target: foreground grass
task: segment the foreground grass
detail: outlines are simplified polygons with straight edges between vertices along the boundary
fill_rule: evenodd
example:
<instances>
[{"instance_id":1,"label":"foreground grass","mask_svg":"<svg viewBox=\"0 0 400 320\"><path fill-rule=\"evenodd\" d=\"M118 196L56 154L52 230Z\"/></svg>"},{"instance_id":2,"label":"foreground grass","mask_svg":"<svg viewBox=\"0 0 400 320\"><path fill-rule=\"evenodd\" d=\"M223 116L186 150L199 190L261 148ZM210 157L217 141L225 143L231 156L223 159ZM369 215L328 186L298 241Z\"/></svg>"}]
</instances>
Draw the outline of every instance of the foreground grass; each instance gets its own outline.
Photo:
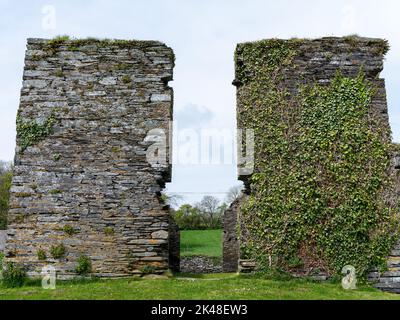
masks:
<instances>
[{"instance_id":1,"label":"foreground grass","mask_svg":"<svg viewBox=\"0 0 400 320\"><path fill-rule=\"evenodd\" d=\"M39 283L28 285L21 288L5 288L0 286L0 300L54 300L142 300L276 300L383 300L400 299L400 295L385 293L368 286L361 286L356 290L350 291L342 289L340 284L313 282L299 279L281 280L267 278L259 275L216 274L204 275L180 275L166 279L131 278L114 280L95 280L58 282L56 290L48 290L42 289ZM204 230L202 231L181 231L181 255L186 256L199 255L213 257L220 257L222 253L222 230Z\"/></svg>"},{"instance_id":2,"label":"foreground grass","mask_svg":"<svg viewBox=\"0 0 400 320\"><path fill-rule=\"evenodd\" d=\"M241 300L245 299L252 300L297 300L301 299L308 300L319 300L323 299L336 300L361 299L368 300L377 299L381 300L394 299L400 299L400 295L384 293L368 286L360 287L356 290L350 291L342 289L340 284L310 282L303 280L292 280L280 281L251 276L238 276L234 274L215 274L202 276L184 276L179 278L161 279L137 279L101 280L70 283L72 282L58 283L56 290L45 290L38 286L28 286L20 288L8 289L0 287L0 299L34 299L38 300L53 299L96 299L153 300L159 299L186 300L199 299L212 300L219 299L223 300L236 299Z\"/></svg>"},{"instance_id":3,"label":"foreground grass","mask_svg":"<svg viewBox=\"0 0 400 320\"><path fill-rule=\"evenodd\" d=\"M222 257L222 230L181 230L181 256L199 256L218 257Z\"/></svg>"}]
</instances>

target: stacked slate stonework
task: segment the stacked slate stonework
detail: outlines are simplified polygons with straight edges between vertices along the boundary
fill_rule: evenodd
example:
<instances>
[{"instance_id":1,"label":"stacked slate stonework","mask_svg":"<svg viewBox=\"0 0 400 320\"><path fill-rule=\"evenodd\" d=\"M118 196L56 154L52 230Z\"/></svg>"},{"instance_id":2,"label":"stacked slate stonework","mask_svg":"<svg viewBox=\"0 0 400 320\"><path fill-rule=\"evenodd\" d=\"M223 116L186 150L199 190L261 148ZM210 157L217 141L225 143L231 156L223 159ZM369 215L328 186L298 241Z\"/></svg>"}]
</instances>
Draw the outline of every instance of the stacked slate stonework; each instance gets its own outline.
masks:
<instances>
[{"instance_id":1,"label":"stacked slate stonework","mask_svg":"<svg viewBox=\"0 0 400 320\"><path fill-rule=\"evenodd\" d=\"M28 39L22 90L17 122L17 143L14 173L11 192L6 260L16 262L26 267L31 275L39 275L44 265L53 265L61 278L75 275L80 261L91 261L91 274L107 277L115 277L138 273L160 273L169 269L169 213L161 199L161 190L170 179L169 150L169 123L172 118L173 91L167 84L173 78L174 57L172 49L162 43L153 41L97 40ZM157 164L147 162L146 151L154 143L154 134L148 134L151 129L162 129L165 134L165 160Z\"/></svg>"}]
</instances>

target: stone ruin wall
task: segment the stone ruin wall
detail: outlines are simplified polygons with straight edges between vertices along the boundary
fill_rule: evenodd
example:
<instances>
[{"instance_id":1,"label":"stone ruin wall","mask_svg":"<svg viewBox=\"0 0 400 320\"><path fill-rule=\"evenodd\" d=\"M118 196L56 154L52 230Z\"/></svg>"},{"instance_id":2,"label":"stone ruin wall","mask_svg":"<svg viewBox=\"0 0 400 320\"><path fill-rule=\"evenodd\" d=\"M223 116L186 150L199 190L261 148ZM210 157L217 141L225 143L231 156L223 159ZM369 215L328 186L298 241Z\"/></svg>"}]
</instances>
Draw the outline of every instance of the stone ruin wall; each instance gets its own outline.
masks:
<instances>
[{"instance_id":1,"label":"stone ruin wall","mask_svg":"<svg viewBox=\"0 0 400 320\"><path fill-rule=\"evenodd\" d=\"M239 242L237 228L236 226L238 222L238 212L240 204L240 199L236 199L224 213L223 220L223 272L234 272L238 271L239 251Z\"/></svg>"},{"instance_id":2,"label":"stone ruin wall","mask_svg":"<svg viewBox=\"0 0 400 320\"><path fill-rule=\"evenodd\" d=\"M155 128L162 128L168 133L172 112L173 91L167 84L172 78L174 59L172 50L161 43L152 41L124 41L70 40L58 42L40 39L28 39L19 117L22 131L18 133L13 183L12 185L6 248L6 259L27 266L30 275L38 275L44 265L51 264L55 266L60 276L66 278L74 275L78 257L85 254L93 263L93 275L111 277L142 273L145 268L154 272L165 272L168 268L179 271L179 230L169 217L167 209L160 199L160 191L170 179L169 152L169 137L166 150L167 164L152 166L146 161L146 150L153 143L146 138L149 131ZM378 77L383 68L383 56L379 54L373 44L376 39L358 38L357 46L343 38L323 38L316 40L304 40L295 59L296 70L288 68L284 71L285 85L292 94L296 94L297 83L329 83L339 69L344 76L356 77L362 66L366 76L379 90L371 105L389 127L384 80ZM224 215L223 267L226 272L238 271L240 257L237 229L239 208L242 199L238 199ZM371 279L379 281L377 286L385 290L400 291L400 243L394 249L388 261L389 271L378 277L377 273L371 273ZM247 86L235 80L237 88L237 117L240 124L241 96ZM65 255L56 259L51 257L51 248L61 244L65 247ZM237 45L235 66L246 64L240 52L247 43ZM40 139L28 138L32 128L42 128ZM246 186L246 194L250 193L247 176L240 176ZM37 259L39 249L46 253L46 260Z\"/></svg>"},{"instance_id":3,"label":"stone ruin wall","mask_svg":"<svg viewBox=\"0 0 400 320\"><path fill-rule=\"evenodd\" d=\"M160 193L166 182L170 181L168 128L172 115L173 91L167 84L173 78L174 56L172 49L162 43L153 41L59 40L28 39L20 103L18 117L19 121L14 173L11 191L8 236L5 252L7 261L14 261L27 267L30 275L38 275L44 265L50 264L56 267L59 276L66 278L74 275L78 257L84 255L91 259L93 275L108 277L118 277L142 272L146 268L152 272L163 272L169 269L169 260L179 261L176 245L179 241L179 232L171 232L175 239L168 239L170 226L168 210L161 200ZM152 167L146 159L146 150L153 142L146 138L149 131L155 128L163 128L167 135L166 163ZM60 258L52 258L51 247L63 244L66 253ZM169 240L175 248L175 256L169 259ZM46 260L38 260L38 250L44 250Z\"/></svg>"},{"instance_id":4,"label":"stone ruin wall","mask_svg":"<svg viewBox=\"0 0 400 320\"><path fill-rule=\"evenodd\" d=\"M314 40L299 40L302 44L296 49L298 53L294 59L293 63L297 68L288 67L280 71L284 79L284 85L292 95L296 95L298 84L311 84L315 82L328 83L335 77L336 72L340 70L345 77L356 77L361 69L365 72L365 76L378 90L371 104L371 108L375 109L385 125L389 128L387 105L384 79L378 77L383 69L383 55L378 48L380 39L360 38L353 39L347 38L326 37ZM246 267L240 259L240 243L237 232L237 226L240 222L239 208L241 200L238 200L225 212L224 219L223 265L225 272L233 272ZM378 279L377 273L371 273L371 279L379 280L377 286L387 290L396 287L400 290L400 243L394 249L388 261L389 271L385 273ZM237 88L237 116L238 124L241 124L241 112L244 108L245 101L241 97L246 93L247 85L239 82L236 77L233 83ZM239 64L241 68L247 65L241 53L247 43L237 45L235 57L236 72L237 74ZM248 183L249 176L240 176L246 187L245 194L252 193ZM394 165L395 161L393 161L393 171L396 176ZM398 177L397 186L400 186L400 181ZM400 187L396 193L400 196ZM254 169L257 170L257 162Z\"/></svg>"}]
</instances>

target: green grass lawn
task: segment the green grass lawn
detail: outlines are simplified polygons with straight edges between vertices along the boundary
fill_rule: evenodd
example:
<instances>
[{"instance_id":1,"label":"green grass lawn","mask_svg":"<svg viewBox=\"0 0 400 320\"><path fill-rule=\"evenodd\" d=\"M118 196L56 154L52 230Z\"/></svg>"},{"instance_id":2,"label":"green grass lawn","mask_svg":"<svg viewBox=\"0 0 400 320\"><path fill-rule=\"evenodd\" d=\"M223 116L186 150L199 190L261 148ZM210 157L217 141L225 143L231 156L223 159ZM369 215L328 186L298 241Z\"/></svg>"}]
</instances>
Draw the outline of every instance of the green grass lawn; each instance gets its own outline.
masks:
<instances>
[{"instance_id":1,"label":"green grass lawn","mask_svg":"<svg viewBox=\"0 0 400 320\"><path fill-rule=\"evenodd\" d=\"M90 282L63 283L59 282L55 290L45 290L38 286L29 286L12 289L0 288L0 300L5 299L127 299L142 300L165 299L181 300L186 299L219 299L223 300L232 299L247 299L251 300L260 299L268 300L299 299L317 300L326 299L400 299L400 295L384 293L370 287L360 287L356 290L350 291L342 289L340 284L309 282L302 280L292 280L280 281L267 279L260 277L231 274L210 275L163 279L140 279L98 280Z\"/></svg>"},{"instance_id":2,"label":"green grass lawn","mask_svg":"<svg viewBox=\"0 0 400 320\"><path fill-rule=\"evenodd\" d=\"M181 256L199 256L218 257L222 257L222 230L181 230Z\"/></svg>"}]
</instances>

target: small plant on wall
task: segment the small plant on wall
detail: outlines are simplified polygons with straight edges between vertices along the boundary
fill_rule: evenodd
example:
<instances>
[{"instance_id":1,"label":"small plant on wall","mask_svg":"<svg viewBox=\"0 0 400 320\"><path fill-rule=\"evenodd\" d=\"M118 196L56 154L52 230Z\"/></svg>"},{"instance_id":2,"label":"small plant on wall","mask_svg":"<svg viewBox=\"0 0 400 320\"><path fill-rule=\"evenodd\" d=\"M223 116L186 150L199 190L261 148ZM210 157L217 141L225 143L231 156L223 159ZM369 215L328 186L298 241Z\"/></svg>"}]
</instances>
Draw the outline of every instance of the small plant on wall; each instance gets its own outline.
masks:
<instances>
[{"instance_id":1,"label":"small plant on wall","mask_svg":"<svg viewBox=\"0 0 400 320\"><path fill-rule=\"evenodd\" d=\"M74 235L76 232L76 230L70 225L65 225L63 228L64 233L65 233L70 236Z\"/></svg>"},{"instance_id":2,"label":"small plant on wall","mask_svg":"<svg viewBox=\"0 0 400 320\"><path fill-rule=\"evenodd\" d=\"M90 258L84 255L81 255L77 260L77 265L75 269L76 273L80 275L86 275L92 272L92 264Z\"/></svg>"},{"instance_id":3,"label":"small plant on wall","mask_svg":"<svg viewBox=\"0 0 400 320\"><path fill-rule=\"evenodd\" d=\"M43 249L39 249L37 252L38 260L43 261L47 259L47 256L44 250Z\"/></svg>"},{"instance_id":4,"label":"small plant on wall","mask_svg":"<svg viewBox=\"0 0 400 320\"><path fill-rule=\"evenodd\" d=\"M149 265L145 265L140 268L140 270L143 276L144 275L155 273L156 269L154 266Z\"/></svg>"},{"instance_id":5,"label":"small plant on wall","mask_svg":"<svg viewBox=\"0 0 400 320\"><path fill-rule=\"evenodd\" d=\"M114 228L110 227L106 227L105 229L104 227L104 232L107 236L111 236L115 234Z\"/></svg>"},{"instance_id":6,"label":"small plant on wall","mask_svg":"<svg viewBox=\"0 0 400 320\"><path fill-rule=\"evenodd\" d=\"M62 244L54 245L52 246L50 252L53 259L58 259L62 258L65 254L66 253L66 249L64 245L61 243Z\"/></svg>"}]
</instances>

